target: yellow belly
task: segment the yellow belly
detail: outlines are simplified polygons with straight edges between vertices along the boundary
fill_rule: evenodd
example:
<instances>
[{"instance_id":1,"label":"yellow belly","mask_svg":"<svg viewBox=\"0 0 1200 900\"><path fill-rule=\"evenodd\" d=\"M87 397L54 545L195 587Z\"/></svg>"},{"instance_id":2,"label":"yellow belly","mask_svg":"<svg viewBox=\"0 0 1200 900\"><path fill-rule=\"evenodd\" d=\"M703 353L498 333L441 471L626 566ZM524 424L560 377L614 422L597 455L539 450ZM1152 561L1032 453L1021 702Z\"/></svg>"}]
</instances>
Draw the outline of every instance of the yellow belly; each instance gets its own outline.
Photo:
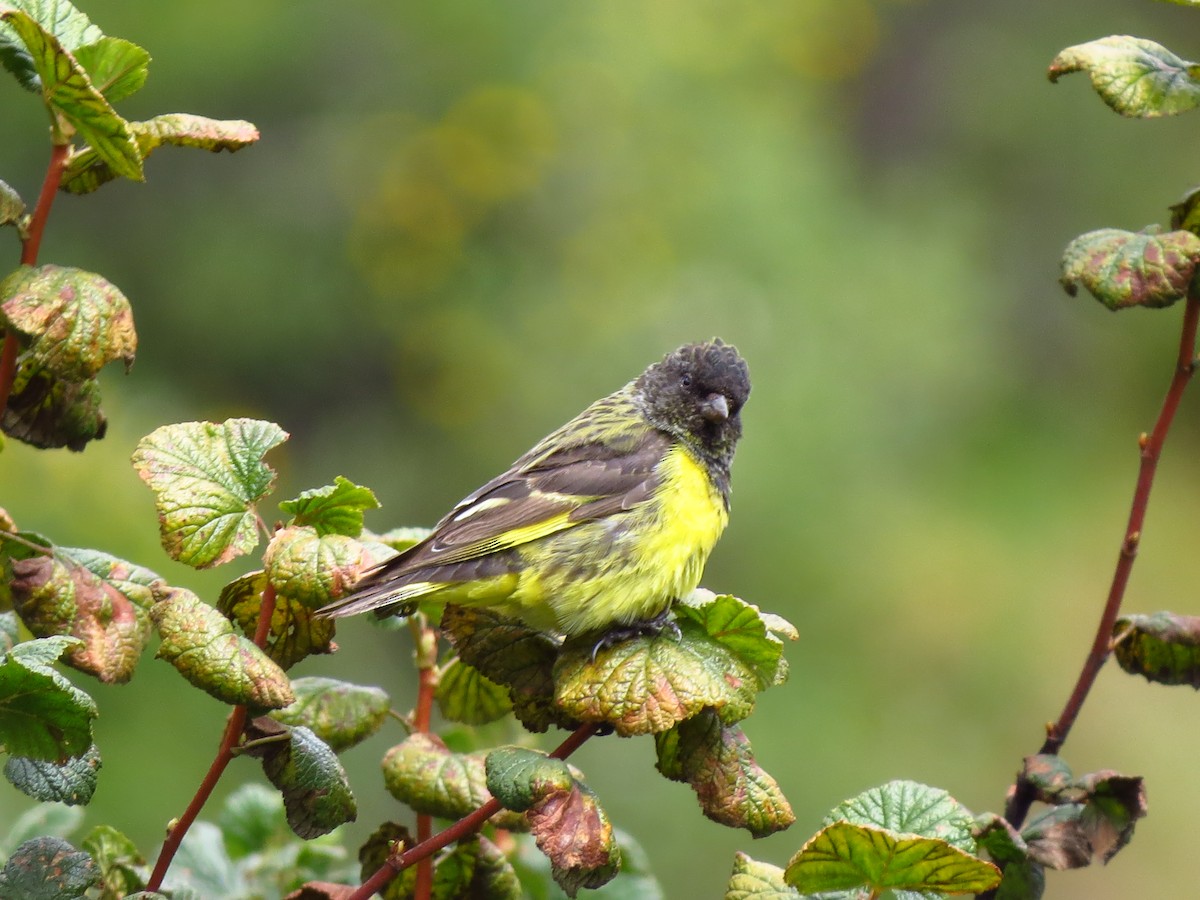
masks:
<instances>
[{"instance_id":1,"label":"yellow belly","mask_svg":"<svg viewBox=\"0 0 1200 900\"><path fill-rule=\"evenodd\" d=\"M702 465L677 446L659 462L660 487L653 497L628 511L600 521L584 523L530 543L518 549L524 564L511 594L482 601L504 615L518 618L537 628L575 634L651 618L697 587L709 554L726 525L728 518L723 498L712 485Z\"/></svg>"}]
</instances>

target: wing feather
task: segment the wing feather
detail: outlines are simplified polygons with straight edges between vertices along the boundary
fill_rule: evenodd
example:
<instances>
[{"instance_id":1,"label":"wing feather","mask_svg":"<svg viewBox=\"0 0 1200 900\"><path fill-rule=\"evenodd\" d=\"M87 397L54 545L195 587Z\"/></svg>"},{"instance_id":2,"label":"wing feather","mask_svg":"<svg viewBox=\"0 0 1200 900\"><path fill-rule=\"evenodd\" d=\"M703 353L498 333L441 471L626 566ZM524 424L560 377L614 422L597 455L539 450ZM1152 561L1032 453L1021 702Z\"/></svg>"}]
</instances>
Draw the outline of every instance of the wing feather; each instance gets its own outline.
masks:
<instances>
[{"instance_id":1,"label":"wing feather","mask_svg":"<svg viewBox=\"0 0 1200 900\"><path fill-rule=\"evenodd\" d=\"M370 577L393 579L410 572L461 562L512 548L574 526L626 510L651 497L657 482L656 468L670 447L669 437L648 427L641 440L631 451L617 452L603 444L582 445L542 455L521 466L520 462L467 497L436 525L427 539L381 565Z\"/></svg>"}]
</instances>

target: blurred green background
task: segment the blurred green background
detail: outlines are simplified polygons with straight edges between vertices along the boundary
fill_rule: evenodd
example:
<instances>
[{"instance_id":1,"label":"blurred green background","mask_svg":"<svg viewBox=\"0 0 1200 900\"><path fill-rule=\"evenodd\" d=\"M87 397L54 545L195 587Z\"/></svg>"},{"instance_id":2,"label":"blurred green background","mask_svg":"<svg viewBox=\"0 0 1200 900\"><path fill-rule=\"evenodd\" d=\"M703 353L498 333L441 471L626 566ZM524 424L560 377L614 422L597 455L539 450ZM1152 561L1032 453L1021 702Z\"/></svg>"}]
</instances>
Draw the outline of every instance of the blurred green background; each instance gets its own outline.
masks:
<instances>
[{"instance_id":1,"label":"blurred green background","mask_svg":"<svg viewBox=\"0 0 1200 900\"><path fill-rule=\"evenodd\" d=\"M767 693L746 728L761 763L780 781L799 818L792 830L759 842L704 820L689 789L656 775L650 740L594 740L576 757L615 821L647 846L668 898L720 897L737 848L782 865L838 801L895 777L941 785L974 810L998 809L1023 755L1034 751L1072 686L1107 589L1136 475L1136 435L1151 425L1174 360L1179 311L1109 314L1087 298L1067 298L1055 283L1060 249L1080 231L1155 222L1196 178L1200 117L1133 123L1108 112L1078 75L1052 88L1044 70L1059 48L1117 32L1158 39L1186 57L1200 55L1200 12L1141 0L989 4L944 0L699 0L359 3L97 0L80 4L104 31L143 44L154 57L148 87L119 107L129 119L178 110L256 122L263 141L231 158L165 148L148 161L148 184L117 183L88 198L59 197L41 259L101 271L132 299L142 344L133 374L104 373L109 436L80 455L9 445L0 457L0 500L22 527L138 561L210 598L249 563L199 575L167 560L159 547L151 498L127 463L137 438L163 423L247 415L278 421L293 437L273 455L280 501L341 474L375 489L385 508L368 516L370 527L432 523L447 507L559 423L681 342L720 335L744 351L755 381L735 470L733 518L704 581L789 617L800 628L789 685ZM1076 772L1110 768L1147 777L1151 814L1110 867L1048 876L1054 899L1195 896L1200 877L1191 814L1200 804L1194 752L1200 717L1194 694L1145 684L1107 668L1064 752ZM149 657L127 687L85 686L97 697L104 770L86 823L111 822L149 848L190 797L216 748L225 710ZM1195 610L1197 399L1189 397L1168 447L1126 608ZM308 660L295 671L380 683L407 705L414 680L407 641L355 620L339 627L339 655ZM48 155L41 104L5 79L0 176L33 199ZM401 735L395 726L345 756L362 808L354 839L396 812L379 779L378 758ZM0 828L31 803L0 785ZM250 760L234 764L222 792L261 773Z\"/></svg>"}]
</instances>

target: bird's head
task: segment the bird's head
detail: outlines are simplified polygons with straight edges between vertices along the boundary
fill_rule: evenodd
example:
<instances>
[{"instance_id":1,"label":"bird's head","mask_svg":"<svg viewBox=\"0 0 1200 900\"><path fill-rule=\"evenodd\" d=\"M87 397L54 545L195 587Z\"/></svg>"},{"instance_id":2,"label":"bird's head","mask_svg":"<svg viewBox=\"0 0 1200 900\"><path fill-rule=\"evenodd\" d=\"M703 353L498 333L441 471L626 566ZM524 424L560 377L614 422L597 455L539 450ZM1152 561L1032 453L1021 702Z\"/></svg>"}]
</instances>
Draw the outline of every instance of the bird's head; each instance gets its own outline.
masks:
<instances>
[{"instance_id":1,"label":"bird's head","mask_svg":"<svg viewBox=\"0 0 1200 900\"><path fill-rule=\"evenodd\" d=\"M683 345L648 368L634 383L648 416L655 426L680 438L697 449L712 461L728 467L742 430L740 411L751 393L748 367L735 348L715 338L712 342Z\"/></svg>"}]
</instances>

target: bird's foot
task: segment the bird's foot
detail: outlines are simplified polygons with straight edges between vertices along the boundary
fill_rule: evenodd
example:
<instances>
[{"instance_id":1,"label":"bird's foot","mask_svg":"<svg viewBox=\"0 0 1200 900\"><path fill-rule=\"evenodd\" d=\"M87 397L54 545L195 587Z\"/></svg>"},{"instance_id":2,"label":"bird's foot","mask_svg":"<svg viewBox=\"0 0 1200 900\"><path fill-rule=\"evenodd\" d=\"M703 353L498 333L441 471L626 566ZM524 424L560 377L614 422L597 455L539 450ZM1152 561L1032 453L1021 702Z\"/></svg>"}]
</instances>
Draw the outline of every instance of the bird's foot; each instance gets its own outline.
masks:
<instances>
[{"instance_id":1,"label":"bird's foot","mask_svg":"<svg viewBox=\"0 0 1200 900\"><path fill-rule=\"evenodd\" d=\"M593 648L590 660L594 663L599 652L616 644L639 637L656 636L669 631L677 642L683 637L669 607L652 618L623 625L614 626L600 636Z\"/></svg>"}]
</instances>

